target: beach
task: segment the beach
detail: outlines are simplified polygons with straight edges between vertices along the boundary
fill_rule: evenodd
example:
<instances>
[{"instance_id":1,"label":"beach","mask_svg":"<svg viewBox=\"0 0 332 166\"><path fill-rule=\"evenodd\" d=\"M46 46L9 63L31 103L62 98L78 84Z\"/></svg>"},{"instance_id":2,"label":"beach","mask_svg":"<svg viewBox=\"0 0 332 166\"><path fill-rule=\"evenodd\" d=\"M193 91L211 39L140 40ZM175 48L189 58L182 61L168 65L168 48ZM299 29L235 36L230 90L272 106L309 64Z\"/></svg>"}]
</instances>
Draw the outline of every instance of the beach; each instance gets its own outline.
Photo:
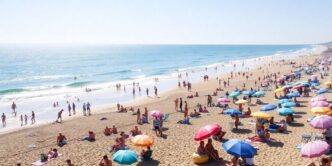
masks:
<instances>
[{"instance_id":1,"label":"beach","mask_svg":"<svg viewBox=\"0 0 332 166\"><path fill-rule=\"evenodd\" d=\"M230 76L230 72L226 72L225 74L216 76L210 76L209 81L201 81L194 83L189 93L185 87L177 88L166 91L156 97L152 96L153 92L151 89L151 97L143 98L124 104L126 108L133 107L136 111L139 107L142 111L146 106L149 111L158 110L170 114L169 121L164 123L164 137L156 137L152 127L152 117L149 115L150 124L138 125L136 123L136 117L129 112L125 113L117 113L114 105L103 105L99 107L92 107L92 116L85 117L83 116L65 119L63 123L42 124L42 125L2 134L0 137L1 146L0 151L0 165L14 165L18 163L22 163L22 165L31 165L31 163L39 159L39 155L43 152L47 152L50 148L56 147L56 138L59 132L65 134L68 139L68 144L57 150L63 155L51 161L46 165L65 165L65 160L70 159L76 165L97 165L104 154L108 154L109 158L112 154L108 152L107 148L114 144L114 140L119 134L106 137L102 132L105 126L117 125L119 131L129 132L136 124L142 132L143 132L155 139L155 143L152 147L153 153L151 161L137 163L140 165L181 165L185 166L190 165L195 165L192 160L192 155L196 150L199 143L193 140L196 131L202 126L213 123L218 123L226 133L225 138L230 139L236 138L241 139L246 139L254 135L255 126L248 123L253 119L252 117L240 118L242 124L237 131L230 131L228 128L229 122L234 122L229 115L220 114L221 109L217 107L208 107L209 112L196 119L191 119L191 125L176 124L177 121L183 119L183 113L174 110L174 99L181 97L188 102L189 112L192 112L198 102L206 107L207 101L207 95L212 93L219 87L219 83L218 79L225 80ZM295 122L288 126L288 133L271 133L271 137L274 141L267 143L252 144L258 149L258 155L254 157L254 165L305 165L311 162L318 162L319 158L315 159L310 159L302 158L300 152L296 147L301 142L302 134L307 133L320 133L320 131L312 128L306 120L314 115L309 112L310 108L309 103L311 97L302 97L297 100L305 106L301 107L295 107ZM278 76L289 73L293 70L291 62L297 64L312 63L315 59L323 57L319 52L315 54L298 56L291 59L282 60L271 58L263 58L255 62L255 66L248 70L246 75L252 75L247 79L241 75L234 74L234 78L230 80L230 85L225 88L221 85L222 91L218 91L218 95L213 97L213 102L216 102L217 98L224 95L226 91L231 92L236 88L242 88L244 82L247 89L251 87L257 88L254 83L259 77L263 78L264 75L276 73L280 72ZM232 156L226 153L221 147L221 143L213 140L213 145L218 151L220 156L226 161L230 161ZM259 99L264 102L274 104L278 101L274 97L274 87L270 91L266 91L266 96ZM88 131L94 131L96 134L96 141L92 143L77 140L86 135ZM138 153L142 149L131 145L130 141L126 141L130 149ZM276 121L285 118L272 111L268 113L273 115ZM204 165L222 165L226 162L216 162L212 161ZM251 106L252 113L260 110L260 105ZM200 95L191 99L187 99L187 96L196 92ZM321 82L330 81L329 76L319 80ZM300 81L306 81L309 76L303 75ZM330 100L331 98L329 93L323 95ZM229 107L236 108L239 107L231 103ZM78 107L77 111L81 114L82 110ZM310 92L310 96L315 96L314 92ZM108 120L99 120L104 117ZM247 104L243 107L247 110Z\"/></svg>"}]
</instances>

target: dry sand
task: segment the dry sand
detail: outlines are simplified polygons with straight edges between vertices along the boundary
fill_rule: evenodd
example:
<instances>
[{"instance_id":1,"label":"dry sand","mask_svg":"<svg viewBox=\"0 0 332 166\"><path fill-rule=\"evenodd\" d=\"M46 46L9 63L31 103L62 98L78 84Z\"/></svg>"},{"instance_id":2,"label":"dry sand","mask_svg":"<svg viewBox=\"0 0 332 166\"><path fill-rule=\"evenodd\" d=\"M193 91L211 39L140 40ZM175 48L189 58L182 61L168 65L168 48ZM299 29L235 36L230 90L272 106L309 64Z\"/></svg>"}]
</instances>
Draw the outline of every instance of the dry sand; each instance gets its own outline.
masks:
<instances>
[{"instance_id":1,"label":"dry sand","mask_svg":"<svg viewBox=\"0 0 332 166\"><path fill-rule=\"evenodd\" d=\"M79 166L83 165L92 166L98 164L102 156L106 154L111 158L111 155L106 148L114 144L114 139L119 135L114 135L107 137L101 133L106 125L110 126L116 125L120 131L124 131L127 133L135 126L136 116L131 115L131 113L114 113L111 108L103 108L107 113L96 114L90 117L82 117L70 120L66 120L61 124L50 124L5 134L0 136L0 166L7 166L14 165L17 163L22 163L22 165L29 165L38 159L41 152L47 153L50 148L56 148L64 155L46 164L57 166L66 164L65 161L70 158L74 164ZM147 107L149 111L156 109L162 110L165 113L171 113L169 121L164 123L165 131L165 138L155 137L155 133L151 130L152 124L139 125L139 129L156 139L153 148L153 161L138 163L138 165L155 165L186 166L195 165L192 161L191 156L199 144L193 140L194 133L201 127L207 124L214 123L220 124L227 133L224 138L229 139L237 138L245 139L254 135L254 126L247 123L254 118L241 118L240 120L243 124L238 132L232 132L228 130L228 122L232 121L229 115L223 115L219 114L221 109L215 107L209 108L210 114L204 115L200 118L191 120L192 125L186 125L176 124L177 120L182 119L184 113L174 112L174 101L176 97L181 97L189 103L189 112L193 111L194 106L198 103L206 105L207 99L206 95L211 94L218 86L218 82L215 77L206 82L203 82L193 85L192 92L188 92L183 88L176 89L163 94L158 98L152 98L131 104L135 109ZM280 165L304 165L312 161L318 161L318 159L313 160L302 158L299 151L295 148L297 144L301 143L301 135L304 133L320 133L320 131L313 129L306 121L306 119L313 116L309 111L308 102L310 98L298 98L298 100L307 107L295 107L296 113L296 121L293 125L288 126L289 134L272 133L271 136L275 141L271 143L253 144L259 148L258 154L254 159L255 165L271 165L275 166ZM227 91L231 92L237 87L241 88L243 82L246 82L246 87L254 87L254 80L263 74L272 73L279 71L283 74L290 73L292 66L281 62L271 61L261 61L260 65L265 71L256 69L251 71L254 75L247 80L241 76L236 76L231 82L231 86L224 90L219 96L223 95ZM69 139L69 143L60 149L56 145L56 137L60 131ZM97 141L92 143L88 142L78 141L77 138L83 137L90 130L95 131ZM219 152L220 156L229 161L232 156L226 153L220 146L219 142L213 141L215 147ZM298 63L311 62L320 55L312 55L291 60ZM268 103L275 104L276 101L273 96L273 91L268 91L266 96L260 99ZM197 90L201 97L190 99L186 99L187 94L192 94ZM273 115L277 121L285 117L277 115L276 111L268 112ZM253 112L258 111L261 106L250 106ZM136 152L140 152L141 148L132 147L128 141L130 148ZM223 165L222 163L214 162L210 162L204 165ZM100 117L106 117L109 119L101 122ZM36 148L28 148L32 144L36 145ZM221 77L226 79L230 74ZM309 77L305 76L301 79L305 80ZM213 97L213 101L216 101L217 97ZM330 99L330 93L326 95ZM230 107L238 107L231 104ZM148 118L152 123L152 117ZM315 96L311 91L310 95ZM327 80L320 80L323 82Z\"/></svg>"}]
</instances>

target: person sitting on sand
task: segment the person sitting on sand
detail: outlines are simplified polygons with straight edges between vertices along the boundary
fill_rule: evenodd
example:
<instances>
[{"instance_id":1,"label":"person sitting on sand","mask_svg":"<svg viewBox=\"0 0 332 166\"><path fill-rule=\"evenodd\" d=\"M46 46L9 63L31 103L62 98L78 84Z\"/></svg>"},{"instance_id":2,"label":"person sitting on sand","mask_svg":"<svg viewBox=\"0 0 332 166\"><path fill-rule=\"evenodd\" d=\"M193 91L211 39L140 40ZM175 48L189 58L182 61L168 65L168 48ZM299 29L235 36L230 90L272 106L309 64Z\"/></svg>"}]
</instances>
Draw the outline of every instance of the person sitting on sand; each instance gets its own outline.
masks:
<instances>
[{"instance_id":1,"label":"person sitting on sand","mask_svg":"<svg viewBox=\"0 0 332 166\"><path fill-rule=\"evenodd\" d=\"M212 159L218 161L223 160L223 159L219 157L218 151L213 147L212 143L212 139L210 138L209 138L207 144L205 146L205 150L209 156L209 159Z\"/></svg>"},{"instance_id":2,"label":"person sitting on sand","mask_svg":"<svg viewBox=\"0 0 332 166\"><path fill-rule=\"evenodd\" d=\"M204 105L203 112L208 113L209 112L205 106Z\"/></svg>"},{"instance_id":3,"label":"person sitting on sand","mask_svg":"<svg viewBox=\"0 0 332 166\"><path fill-rule=\"evenodd\" d=\"M204 141L200 141L200 144L197 149L196 152L198 155L202 156L207 154L204 144Z\"/></svg>"},{"instance_id":4,"label":"person sitting on sand","mask_svg":"<svg viewBox=\"0 0 332 166\"><path fill-rule=\"evenodd\" d=\"M270 134L268 129L265 129L265 132L263 137L265 138L263 139L270 140Z\"/></svg>"},{"instance_id":5,"label":"person sitting on sand","mask_svg":"<svg viewBox=\"0 0 332 166\"><path fill-rule=\"evenodd\" d=\"M129 135L124 133L122 130L120 133L121 138L125 139L129 138Z\"/></svg>"},{"instance_id":6,"label":"person sitting on sand","mask_svg":"<svg viewBox=\"0 0 332 166\"><path fill-rule=\"evenodd\" d=\"M289 124L293 122L293 119L291 114L288 114L286 118L286 123Z\"/></svg>"},{"instance_id":7,"label":"person sitting on sand","mask_svg":"<svg viewBox=\"0 0 332 166\"><path fill-rule=\"evenodd\" d=\"M89 131L88 134L89 135L81 139L81 141L87 141L92 142L96 141L95 137L95 133L91 131Z\"/></svg>"},{"instance_id":8,"label":"person sitting on sand","mask_svg":"<svg viewBox=\"0 0 332 166\"><path fill-rule=\"evenodd\" d=\"M130 132L132 137L133 136L134 138L134 136L142 134L142 133L138 128L136 125Z\"/></svg>"},{"instance_id":9,"label":"person sitting on sand","mask_svg":"<svg viewBox=\"0 0 332 166\"><path fill-rule=\"evenodd\" d=\"M68 159L66 160L67 166L74 166L74 163L73 165L70 159Z\"/></svg>"},{"instance_id":10,"label":"person sitting on sand","mask_svg":"<svg viewBox=\"0 0 332 166\"><path fill-rule=\"evenodd\" d=\"M222 141L223 137L226 133L227 132L225 132L220 129L217 133L213 135L213 139L217 140L218 141Z\"/></svg>"},{"instance_id":11,"label":"person sitting on sand","mask_svg":"<svg viewBox=\"0 0 332 166\"><path fill-rule=\"evenodd\" d=\"M139 155L141 158L141 159L147 161L145 160L150 160L151 159L152 153L153 151L151 149L149 145L147 148L147 150L142 149L142 150Z\"/></svg>"},{"instance_id":12,"label":"person sitting on sand","mask_svg":"<svg viewBox=\"0 0 332 166\"><path fill-rule=\"evenodd\" d=\"M231 162L227 163L226 166L238 166L239 164L239 158L235 156L231 159Z\"/></svg>"},{"instance_id":13,"label":"person sitting on sand","mask_svg":"<svg viewBox=\"0 0 332 166\"><path fill-rule=\"evenodd\" d=\"M61 133L60 132L57 138L57 145L61 147L65 145L67 142L67 138Z\"/></svg>"},{"instance_id":14,"label":"person sitting on sand","mask_svg":"<svg viewBox=\"0 0 332 166\"><path fill-rule=\"evenodd\" d=\"M108 150L111 152L115 152L119 150L123 150L127 148L125 147L127 147L125 143L125 139L121 137L120 138L116 138L115 141L115 145L114 145Z\"/></svg>"},{"instance_id":15,"label":"person sitting on sand","mask_svg":"<svg viewBox=\"0 0 332 166\"><path fill-rule=\"evenodd\" d=\"M195 93L195 97L199 97L199 95L197 91Z\"/></svg>"},{"instance_id":16,"label":"person sitting on sand","mask_svg":"<svg viewBox=\"0 0 332 166\"><path fill-rule=\"evenodd\" d=\"M201 114L196 111L196 109L194 109L194 112L190 113L190 117L192 117L199 118Z\"/></svg>"},{"instance_id":17,"label":"person sitting on sand","mask_svg":"<svg viewBox=\"0 0 332 166\"><path fill-rule=\"evenodd\" d=\"M192 95L188 95L187 98L187 99L191 99L194 98L194 95L190 94Z\"/></svg>"},{"instance_id":18,"label":"person sitting on sand","mask_svg":"<svg viewBox=\"0 0 332 166\"><path fill-rule=\"evenodd\" d=\"M52 149L48 152L47 157L48 155L48 159L53 159L58 157L58 153L57 149L53 148L55 149Z\"/></svg>"},{"instance_id":19,"label":"person sitting on sand","mask_svg":"<svg viewBox=\"0 0 332 166\"><path fill-rule=\"evenodd\" d=\"M105 155L104 154L103 159L101 159L100 163L99 161L99 166L112 166L112 160L109 160L107 155Z\"/></svg>"},{"instance_id":20,"label":"person sitting on sand","mask_svg":"<svg viewBox=\"0 0 332 166\"><path fill-rule=\"evenodd\" d=\"M188 124L189 125L190 124L190 120L188 115L186 115L186 118L185 116L183 120L180 120L176 123L181 124Z\"/></svg>"},{"instance_id":21,"label":"person sitting on sand","mask_svg":"<svg viewBox=\"0 0 332 166\"><path fill-rule=\"evenodd\" d=\"M249 106L248 109L245 113L244 111L244 115L250 116L252 112L251 113L251 108Z\"/></svg>"},{"instance_id":22,"label":"person sitting on sand","mask_svg":"<svg viewBox=\"0 0 332 166\"><path fill-rule=\"evenodd\" d=\"M110 136L112 133L112 128L109 128L107 125L104 130L104 135L106 136Z\"/></svg>"},{"instance_id":23,"label":"person sitting on sand","mask_svg":"<svg viewBox=\"0 0 332 166\"><path fill-rule=\"evenodd\" d=\"M156 117L153 121L153 128L155 131L157 136L162 136L162 132L161 123L160 119Z\"/></svg>"},{"instance_id":24,"label":"person sitting on sand","mask_svg":"<svg viewBox=\"0 0 332 166\"><path fill-rule=\"evenodd\" d=\"M115 134L119 133L118 132L117 129L115 125L113 125L112 129L112 133Z\"/></svg>"}]
</instances>

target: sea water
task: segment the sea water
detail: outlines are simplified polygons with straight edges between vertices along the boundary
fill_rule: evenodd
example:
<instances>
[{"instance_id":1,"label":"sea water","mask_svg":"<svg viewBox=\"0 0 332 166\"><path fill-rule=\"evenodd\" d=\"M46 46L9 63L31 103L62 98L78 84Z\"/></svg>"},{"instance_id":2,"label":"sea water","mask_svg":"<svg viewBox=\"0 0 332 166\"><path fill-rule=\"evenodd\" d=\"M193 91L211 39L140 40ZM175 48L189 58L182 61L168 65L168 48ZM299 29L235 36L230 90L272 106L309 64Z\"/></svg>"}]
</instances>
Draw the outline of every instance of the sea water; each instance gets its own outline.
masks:
<instances>
[{"instance_id":1,"label":"sea water","mask_svg":"<svg viewBox=\"0 0 332 166\"><path fill-rule=\"evenodd\" d=\"M64 115L67 116L67 101L76 103L77 112L82 113L82 103L90 101L92 107L106 105L114 105L119 102L123 103L139 99L145 95L145 91L148 87L152 96L154 86L158 87L158 91L162 92L176 88L178 81L186 81L195 82L202 80L202 76L206 74L216 76L232 70L235 63L245 69L255 66L255 61L261 57L269 57L288 58L311 53L323 48L322 46L304 45L139 45L85 46L24 46L9 45L0 47L0 113L7 114L7 128L0 128L0 133L11 129L20 128L19 115L24 114L31 115L32 110L36 112L37 124L41 124L54 121L57 117L57 113L61 108L65 109ZM17 105L18 117L13 117L10 107L13 100ZM137 86L133 87L132 82L139 83L142 90L140 94ZM116 83L121 83L122 87L120 91L115 88ZM57 101L61 105L57 108L53 108L53 103ZM131 95L134 87L136 95ZM182 79L178 78L178 74L182 74ZM185 73L189 73L189 77L185 77ZM92 91L86 92L87 88ZM244 59L246 63L242 66ZM80 97L80 102L76 101Z\"/></svg>"}]
</instances>

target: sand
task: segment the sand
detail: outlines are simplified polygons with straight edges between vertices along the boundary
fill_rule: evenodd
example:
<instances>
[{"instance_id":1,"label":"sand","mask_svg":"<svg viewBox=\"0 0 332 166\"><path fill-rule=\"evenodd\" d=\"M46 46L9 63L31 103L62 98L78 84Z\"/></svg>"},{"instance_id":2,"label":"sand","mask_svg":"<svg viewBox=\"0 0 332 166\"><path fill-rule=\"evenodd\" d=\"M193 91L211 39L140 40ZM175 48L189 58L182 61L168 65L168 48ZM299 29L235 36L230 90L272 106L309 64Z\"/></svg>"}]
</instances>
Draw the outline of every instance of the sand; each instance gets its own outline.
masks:
<instances>
[{"instance_id":1,"label":"sand","mask_svg":"<svg viewBox=\"0 0 332 166\"><path fill-rule=\"evenodd\" d=\"M106 112L87 117L81 117L64 121L62 124L49 124L5 134L0 136L0 165L7 166L22 162L22 165L31 165L31 163L39 159L39 154L43 152L47 153L50 148L57 148L63 155L55 160L51 161L47 165L53 166L66 165L65 161L70 158L75 165L85 165L90 166L98 164L102 156L106 154L111 158L111 154L107 150L108 147L114 144L114 140L119 134L106 137L101 133L106 125L110 126L116 125L119 131L125 131L127 134L136 124L136 116L131 115L131 113L115 113L113 108L104 107L101 111ZM190 113L198 102L206 106L207 100L206 94L211 94L218 86L218 82L216 78L211 78L206 82L202 82L193 85L192 92L188 92L185 88L180 88L161 94L158 98L152 97L148 99L138 101L125 106L134 106L135 110L139 107L142 111L146 106L149 111L156 109L160 110L165 113L171 113L170 118L168 122L164 122L165 132L165 138L156 137L154 131L151 130L152 124L138 125L139 129L155 139L155 145L152 147L153 151L153 160L148 162L144 162L133 164L144 165L157 165L184 166L195 165L192 161L191 157L198 145L193 139L195 132L201 127L207 124L214 123L219 123L226 132L225 139L231 139L236 138L245 139L254 135L254 126L247 123L255 118L241 118L240 120L243 124L238 132L231 132L228 128L229 122L234 121L227 115L218 114L221 109L216 107L209 107L210 114L204 115L200 118L191 120L192 125L186 125L176 124L177 120L182 119L183 113L174 111L174 102L175 98L181 97L188 102ZM292 125L288 127L289 134L271 133L271 137L276 140L270 143L252 144L259 149L258 154L254 159L255 165L305 165L314 160L317 164L318 159L305 159L300 156L300 152L295 146L301 143L301 135L305 133L320 133L321 131L313 129L305 120L314 115L309 112L308 102L312 97L304 98L302 97L298 99L305 107L295 107L296 113L296 122ZM254 82L258 77L268 73L274 73L278 71L282 74L288 73L292 70L292 66L278 61L268 60L270 61L261 61L260 65L265 71L256 69L250 71L254 75L247 80L241 76L237 76L229 82L232 84L217 95L222 96L227 91L231 92L237 87L241 88L244 81L247 87L254 87ZM69 139L69 143L62 148L56 147L56 137L60 131ZM77 139L83 137L90 130L95 131L97 141L92 143L79 141ZM313 60L320 57L320 55L310 55L291 60L298 64L306 62L313 62ZM220 142L213 141L214 147L218 150L221 157L228 161L233 157L222 150ZM264 102L275 104L273 91L267 91L267 95L260 99ZM186 96L195 92L196 90L201 97L186 100ZM285 118L278 115L275 110L268 113L273 115L276 121ZM133 146L127 142L132 150L138 153L142 149ZM258 111L261 106L250 106L253 112ZM222 165L224 163L212 162L203 165ZM109 119L101 122L102 116ZM229 74L221 76L221 78L228 78ZM304 75L302 80L307 80L308 76ZM330 100L331 94L325 95ZM217 98L215 95L212 100L215 102ZM325 77L321 82L329 80ZM35 148L31 148L30 145L35 145ZM153 118L149 117L151 124ZM313 91L309 95L314 96ZM232 103L230 106L236 108ZM248 106L244 106L245 110Z\"/></svg>"}]
</instances>

